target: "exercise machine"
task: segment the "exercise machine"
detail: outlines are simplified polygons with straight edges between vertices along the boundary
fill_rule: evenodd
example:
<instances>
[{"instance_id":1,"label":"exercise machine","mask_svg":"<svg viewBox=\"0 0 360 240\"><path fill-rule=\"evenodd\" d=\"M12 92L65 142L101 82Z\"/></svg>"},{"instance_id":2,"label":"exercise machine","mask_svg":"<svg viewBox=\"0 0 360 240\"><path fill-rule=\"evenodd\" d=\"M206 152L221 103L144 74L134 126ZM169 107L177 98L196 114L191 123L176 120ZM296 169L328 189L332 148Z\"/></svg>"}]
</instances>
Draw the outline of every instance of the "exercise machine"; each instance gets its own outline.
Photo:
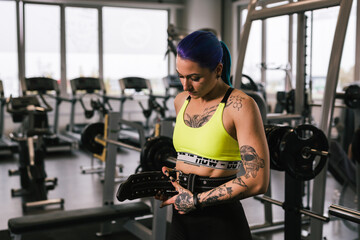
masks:
<instances>
[{"instance_id":1,"label":"exercise machine","mask_svg":"<svg viewBox=\"0 0 360 240\"><path fill-rule=\"evenodd\" d=\"M65 151L70 152L78 147L77 142L70 138L60 133L58 125L59 121L59 109L60 105L63 101L67 101L67 99L61 97L60 92L57 81L53 79L44 77L34 77L30 78L26 78L21 81L22 90L23 96L32 95L36 95L40 94L45 97L55 100L54 109L53 124L51 130L52 134L42 136L46 152L56 152Z\"/></svg>"},{"instance_id":2,"label":"exercise machine","mask_svg":"<svg viewBox=\"0 0 360 240\"><path fill-rule=\"evenodd\" d=\"M79 103L84 112L85 119L92 119L97 113L98 117L98 120L102 121L104 115L107 111L112 110L111 105L110 105L106 96L106 92L103 81L99 78L85 77L81 77L70 80L72 92L71 105L70 122L67 126L67 135L68 135L76 140L81 144L81 133L84 128L90 122L78 123L75 122L76 108L77 103Z\"/></svg>"},{"instance_id":3,"label":"exercise machine","mask_svg":"<svg viewBox=\"0 0 360 240\"><path fill-rule=\"evenodd\" d=\"M14 142L12 142L9 138L4 135L4 126L5 118L4 111L6 99L4 96L4 90L2 81L0 79L0 155L11 155L18 152L18 145Z\"/></svg>"},{"instance_id":4,"label":"exercise machine","mask_svg":"<svg viewBox=\"0 0 360 240\"><path fill-rule=\"evenodd\" d=\"M143 127L146 136L150 136L153 128L149 122L153 112L157 114L154 121L158 122L165 117L165 113L167 109L166 104L167 96L154 95L152 89L151 84L149 79L138 77L126 77L119 80L119 84L121 91L121 96L123 99L120 104L120 108L119 112L123 119L125 119L124 114L125 102L129 100L132 101L137 101L142 111L142 113L145 118L145 124L141 121L136 121L136 123ZM122 128L122 131L120 131L120 140L128 143L135 146L140 147L139 140L133 130L128 128ZM156 100L159 99L163 99L163 104L159 104ZM143 103L144 101L148 102L146 108Z\"/></svg>"},{"instance_id":5,"label":"exercise machine","mask_svg":"<svg viewBox=\"0 0 360 240\"><path fill-rule=\"evenodd\" d=\"M285 239L301 239L302 235L302 226L304 222L302 215L317 219L326 222L330 220L329 218L304 207L302 202L303 196L304 181L308 181L314 178L319 174L326 164L329 153L328 141L323 132L312 125L304 124L293 128L288 126L268 125L265 126L265 131L269 147L270 155L270 166L272 170L285 171L285 201L282 202L265 195L261 197L257 196L254 198L265 203L269 203L277 205L283 208L285 217L284 223L265 222L265 224L253 227L251 232L258 233L273 230L271 227L284 227ZM309 225L309 221L305 222Z\"/></svg>"},{"instance_id":6,"label":"exercise machine","mask_svg":"<svg viewBox=\"0 0 360 240\"><path fill-rule=\"evenodd\" d=\"M105 157L106 159L105 172L105 177L103 185L103 204L101 207L66 211L26 216L10 219L8 222L10 232L15 236L17 240L21 238L21 235L30 232L52 229L62 227L69 227L76 224L85 223L100 222L100 227L99 236L111 234L116 229L125 229L141 239L158 240L166 240L166 224L168 207L164 208L160 208L160 201L152 199L144 199L141 201L118 204L114 204L115 174L116 156L118 146L108 142L118 142L118 134L120 124L123 124L119 113L115 112L109 112L109 117L105 119L106 128L102 135L106 137ZM148 219L152 220L152 226L150 227L146 224L141 223L141 219Z\"/></svg>"},{"instance_id":7,"label":"exercise machine","mask_svg":"<svg viewBox=\"0 0 360 240\"><path fill-rule=\"evenodd\" d=\"M49 190L53 190L57 184L57 178L48 179L46 175L44 157L45 159L45 149L43 140L43 136L49 135L53 134L49 130L48 126L47 113L53 109L46 101L40 93L41 104L36 96L26 96L15 98L10 97L7 101L6 106L7 111L11 114L14 122L22 122L22 133L11 133L11 139L19 143L19 166L18 170L9 171L9 175L19 175L20 177L21 188L16 190L11 191L13 197L17 196L21 196L23 201L23 211L25 212L32 208L37 208L55 204L59 204L63 209L64 199L48 199L47 194Z\"/></svg>"}]
</instances>

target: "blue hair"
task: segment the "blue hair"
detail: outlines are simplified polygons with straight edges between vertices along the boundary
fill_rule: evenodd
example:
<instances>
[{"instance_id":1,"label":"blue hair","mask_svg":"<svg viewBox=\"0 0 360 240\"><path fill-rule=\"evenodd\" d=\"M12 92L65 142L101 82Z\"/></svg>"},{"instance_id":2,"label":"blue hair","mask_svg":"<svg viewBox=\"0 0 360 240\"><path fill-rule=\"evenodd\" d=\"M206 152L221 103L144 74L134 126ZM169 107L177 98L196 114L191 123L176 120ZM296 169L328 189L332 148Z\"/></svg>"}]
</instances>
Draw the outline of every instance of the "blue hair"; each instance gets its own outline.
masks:
<instances>
[{"instance_id":1,"label":"blue hair","mask_svg":"<svg viewBox=\"0 0 360 240\"><path fill-rule=\"evenodd\" d=\"M223 69L221 79L227 84L231 86L230 79L231 58L229 50L226 45L226 44L218 40L216 36L212 33L207 31L195 31L187 36L178 43L177 50L177 54L183 59L189 60L198 63L200 67L207 68L211 70L211 71L215 70L219 63L223 63Z\"/></svg>"}]
</instances>

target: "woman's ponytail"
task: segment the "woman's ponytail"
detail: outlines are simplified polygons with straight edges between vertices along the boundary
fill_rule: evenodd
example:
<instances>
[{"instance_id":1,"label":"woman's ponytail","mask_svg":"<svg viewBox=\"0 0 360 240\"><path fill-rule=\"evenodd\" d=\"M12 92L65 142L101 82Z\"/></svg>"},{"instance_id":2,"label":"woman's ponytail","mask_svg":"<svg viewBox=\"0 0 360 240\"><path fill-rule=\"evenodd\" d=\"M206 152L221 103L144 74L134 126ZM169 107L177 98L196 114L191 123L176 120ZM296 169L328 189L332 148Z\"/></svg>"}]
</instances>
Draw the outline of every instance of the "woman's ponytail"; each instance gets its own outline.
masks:
<instances>
[{"instance_id":1,"label":"woman's ponytail","mask_svg":"<svg viewBox=\"0 0 360 240\"><path fill-rule=\"evenodd\" d=\"M230 82L231 66L231 57L230 52L228 48L224 42L222 41L220 41L223 51L222 63L223 65L222 75L221 76L223 81L227 84L232 87L231 80Z\"/></svg>"}]
</instances>

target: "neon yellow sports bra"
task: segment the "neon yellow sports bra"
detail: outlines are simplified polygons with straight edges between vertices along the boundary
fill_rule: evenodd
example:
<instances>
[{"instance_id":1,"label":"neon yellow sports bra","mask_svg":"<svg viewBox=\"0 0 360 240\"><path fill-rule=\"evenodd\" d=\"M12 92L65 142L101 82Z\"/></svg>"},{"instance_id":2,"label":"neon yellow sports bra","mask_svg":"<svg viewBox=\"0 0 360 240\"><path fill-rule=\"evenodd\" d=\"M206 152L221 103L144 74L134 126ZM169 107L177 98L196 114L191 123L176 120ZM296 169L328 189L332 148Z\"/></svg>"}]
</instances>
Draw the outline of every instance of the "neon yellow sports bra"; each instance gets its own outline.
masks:
<instances>
[{"instance_id":1,"label":"neon yellow sports bra","mask_svg":"<svg viewBox=\"0 0 360 240\"><path fill-rule=\"evenodd\" d=\"M217 166L233 163L236 165L240 164L241 159L238 142L230 136L224 127L222 119L224 108L233 88L229 88L224 97L218 106L214 114L209 121L199 128L193 128L186 125L184 121L184 114L191 98L190 96L186 99L177 116L173 136L173 143L175 148L178 153L178 160L185 160L179 157L186 155L192 157L196 154L197 161L191 161L197 165L206 165L210 167L228 169L239 168L235 166L219 167L212 166L211 163L217 162ZM206 161L207 164L202 164L200 163Z\"/></svg>"}]
</instances>

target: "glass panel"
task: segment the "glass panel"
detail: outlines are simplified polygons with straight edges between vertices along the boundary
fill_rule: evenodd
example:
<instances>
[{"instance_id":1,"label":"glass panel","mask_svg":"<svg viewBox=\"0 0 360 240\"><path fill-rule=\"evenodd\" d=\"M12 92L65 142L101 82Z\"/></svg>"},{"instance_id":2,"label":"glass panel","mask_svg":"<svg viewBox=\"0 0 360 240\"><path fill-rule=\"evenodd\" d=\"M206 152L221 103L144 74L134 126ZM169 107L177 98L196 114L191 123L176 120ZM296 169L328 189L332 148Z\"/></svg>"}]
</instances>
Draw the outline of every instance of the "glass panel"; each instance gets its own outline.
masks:
<instances>
[{"instance_id":1,"label":"glass panel","mask_svg":"<svg viewBox=\"0 0 360 240\"><path fill-rule=\"evenodd\" d=\"M261 68L260 70L261 62L261 35L262 37L261 28L261 21L253 21L252 24L248 41L247 46L246 54L244 59L243 74L249 75L255 82L260 82L261 80ZM246 20L247 13L247 9L244 9L241 13L242 23L244 24Z\"/></svg>"},{"instance_id":2,"label":"glass panel","mask_svg":"<svg viewBox=\"0 0 360 240\"><path fill-rule=\"evenodd\" d=\"M67 79L70 80L79 77L99 77L98 37L98 13L97 9L68 7L65 9L66 19L66 55ZM68 92L72 89L68 86Z\"/></svg>"},{"instance_id":3,"label":"glass panel","mask_svg":"<svg viewBox=\"0 0 360 240\"><path fill-rule=\"evenodd\" d=\"M330 56L332 44L333 42L335 29L338 13L339 7L334 7L336 8L323 9L313 12L313 40L312 53L312 99L321 99L323 98L326 79Z\"/></svg>"},{"instance_id":4,"label":"glass panel","mask_svg":"<svg viewBox=\"0 0 360 240\"><path fill-rule=\"evenodd\" d=\"M14 1L0 1L0 31L1 35L0 40L0 78L3 82L5 96L9 96L11 94L14 96L18 96L19 91L18 68L17 44L16 29L16 5Z\"/></svg>"},{"instance_id":5,"label":"glass panel","mask_svg":"<svg viewBox=\"0 0 360 240\"><path fill-rule=\"evenodd\" d=\"M283 16L267 19L266 22L267 31L266 42L267 46L266 51L266 57L267 61L264 66L266 70L266 87L267 93L275 93L279 91L285 91L286 75L290 66L288 60L288 33L289 25L288 16Z\"/></svg>"},{"instance_id":6,"label":"glass panel","mask_svg":"<svg viewBox=\"0 0 360 240\"><path fill-rule=\"evenodd\" d=\"M60 8L57 6L29 4L25 4L25 69L25 77L37 77L41 76L56 79L60 81L60 67L61 69L60 60Z\"/></svg>"},{"instance_id":7,"label":"glass panel","mask_svg":"<svg viewBox=\"0 0 360 240\"><path fill-rule=\"evenodd\" d=\"M162 94L165 90L163 85L162 78L168 74L167 65L167 57L164 56L167 49L167 38L168 12L164 10L154 10L104 7L103 11L104 39L104 80L107 91L111 94L120 94L118 79L131 76L143 77L150 80L154 92Z\"/></svg>"}]
</instances>

